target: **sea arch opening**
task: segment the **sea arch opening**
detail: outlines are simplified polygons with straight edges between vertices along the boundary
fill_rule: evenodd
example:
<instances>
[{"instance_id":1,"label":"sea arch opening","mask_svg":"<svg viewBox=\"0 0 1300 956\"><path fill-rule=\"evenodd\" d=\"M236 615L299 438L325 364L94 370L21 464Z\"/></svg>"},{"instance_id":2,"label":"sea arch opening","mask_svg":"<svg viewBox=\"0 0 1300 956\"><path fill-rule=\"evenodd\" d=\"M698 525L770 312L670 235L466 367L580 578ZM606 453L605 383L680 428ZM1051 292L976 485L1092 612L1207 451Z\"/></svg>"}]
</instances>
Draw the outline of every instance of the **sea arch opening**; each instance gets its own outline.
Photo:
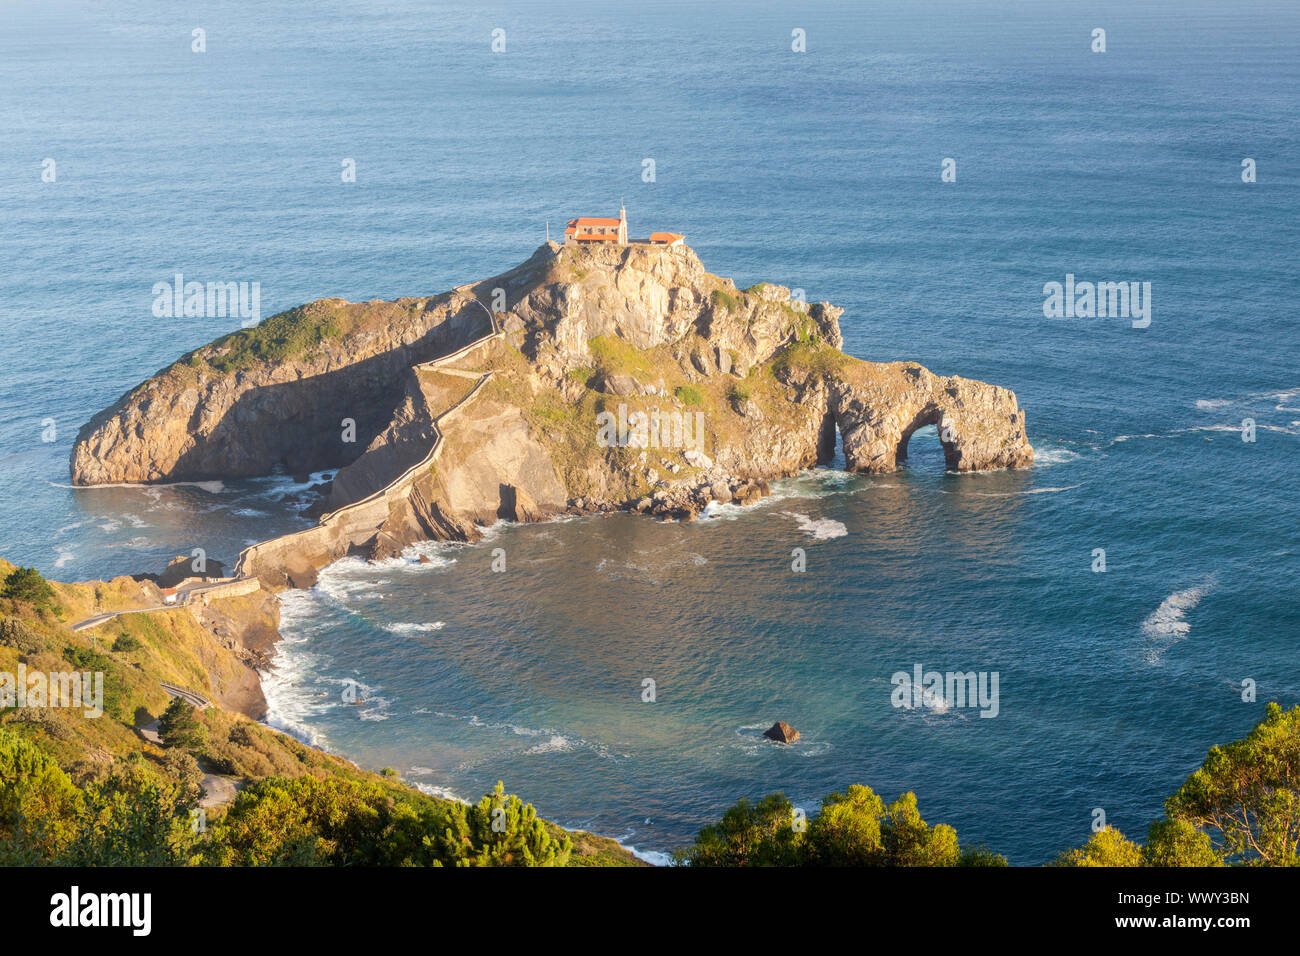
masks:
<instances>
[{"instance_id":1,"label":"sea arch opening","mask_svg":"<svg viewBox=\"0 0 1300 956\"><path fill-rule=\"evenodd\" d=\"M909 471L939 474L956 470L959 457L951 420L944 410L933 406L928 406L917 413L909 424L902 430L895 454L896 464L900 466L907 464Z\"/></svg>"}]
</instances>

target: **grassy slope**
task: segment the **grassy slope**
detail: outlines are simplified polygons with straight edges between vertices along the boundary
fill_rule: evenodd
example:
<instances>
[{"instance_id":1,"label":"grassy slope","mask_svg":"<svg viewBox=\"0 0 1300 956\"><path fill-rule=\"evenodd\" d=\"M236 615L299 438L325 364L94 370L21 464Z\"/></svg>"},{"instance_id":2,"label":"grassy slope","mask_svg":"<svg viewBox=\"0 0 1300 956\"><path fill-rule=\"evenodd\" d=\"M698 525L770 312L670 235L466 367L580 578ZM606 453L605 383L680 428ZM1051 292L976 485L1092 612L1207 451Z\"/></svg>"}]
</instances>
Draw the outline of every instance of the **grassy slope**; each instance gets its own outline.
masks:
<instances>
[{"instance_id":1,"label":"grassy slope","mask_svg":"<svg viewBox=\"0 0 1300 956\"><path fill-rule=\"evenodd\" d=\"M32 670L104 670L106 714L89 720L78 710L47 708L0 712L0 722L45 749L80 784L101 774L110 764L136 751L161 768L165 751L146 740L134 729L160 716L168 700L158 681L174 683L211 695L206 676L236 669L236 658L202 629L186 610L122 616L90 632L74 633L66 625L107 608L142 605L135 583L124 577L107 583L53 584L61 609L56 613L35 611L29 605L0 598L0 619L18 620L38 640L39 648L26 652L0 644L0 671L15 672L20 659ZM395 793L420 800L437 801L387 775L365 772L344 759L322 752L233 712L214 707L202 713L210 740L210 769L254 780L269 776L296 778L306 774L376 783ZM613 840L572 831L573 850L570 865L642 865ZM131 650L112 649L123 636L139 644ZM0 579L14 568L0 559ZM547 823L558 837L562 828Z\"/></svg>"}]
</instances>

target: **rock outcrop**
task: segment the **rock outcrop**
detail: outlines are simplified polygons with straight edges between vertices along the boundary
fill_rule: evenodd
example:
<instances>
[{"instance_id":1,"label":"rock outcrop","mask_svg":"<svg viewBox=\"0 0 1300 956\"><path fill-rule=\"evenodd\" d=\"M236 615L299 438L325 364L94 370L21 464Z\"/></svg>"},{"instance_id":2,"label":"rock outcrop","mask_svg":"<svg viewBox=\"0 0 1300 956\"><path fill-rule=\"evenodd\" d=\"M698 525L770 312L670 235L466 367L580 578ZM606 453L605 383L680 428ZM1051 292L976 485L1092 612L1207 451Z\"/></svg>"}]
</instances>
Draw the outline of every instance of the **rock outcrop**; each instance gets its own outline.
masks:
<instances>
[{"instance_id":1,"label":"rock outcrop","mask_svg":"<svg viewBox=\"0 0 1300 956\"><path fill-rule=\"evenodd\" d=\"M764 732L763 736L781 743L792 743L800 738L800 732L791 727L789 724L783 721L778 721L770 728Z\"/></svg>"},{"instance_id":2,"label":"rock outcrop","mask_svg":"<svg viewBox=\"0 0 1300 956\"><path fill-rule=\"evenodd\" d=\"M72 456L72 480L83 485L247 477L269 474L279 467L291 474L334 468L354 460L389 423L403 393L411 366L458 347L481 331L483 311L463 296L353 304L336 299L321 300L270 318L259 326L228 335L185 356L122 397L81 429Z\"/></svg>"},{"instance_id":3,"label":"rock outcrop","mask_svg":"<svg viewBox=\"0 0 1300 956\"><path fill-rule=\"evenodd\" d=\"M882 472L904 460L910 434L923 425L936 425L951 471L1023 467L1033 462L1022 410L1009 390L957 377L939 377L913 363L868 363L843 354L838 307L803 303L782 286L762 284L744 290L707 272L689 247L605 246L577 248L548 243L512 271L440 296L356 305L330 300L313 303L201 348L139 387L85 426L73 452L72 473L78 483L175 480L336 468L317 527L247 549L235 574L257 576L272 587L310 586L317 568L347 553L389 557L422 538L473 540L485 523L622 509L687 520L715 501L748 503L767 493L768 483L833 458L838 427L850 471Z\"/></svg>"}]
</instances>

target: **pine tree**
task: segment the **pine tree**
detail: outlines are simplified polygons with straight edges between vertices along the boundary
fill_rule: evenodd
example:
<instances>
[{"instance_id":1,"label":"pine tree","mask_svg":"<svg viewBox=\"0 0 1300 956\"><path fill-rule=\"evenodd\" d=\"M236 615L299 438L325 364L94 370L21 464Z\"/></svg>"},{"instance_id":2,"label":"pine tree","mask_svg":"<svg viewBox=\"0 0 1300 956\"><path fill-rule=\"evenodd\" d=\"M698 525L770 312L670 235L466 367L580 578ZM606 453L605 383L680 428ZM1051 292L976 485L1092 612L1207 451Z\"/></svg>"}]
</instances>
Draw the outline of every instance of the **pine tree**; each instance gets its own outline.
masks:
<instances>
[{"instance_id":1,"label":"pine tree","mask_svg":"<svg viewBox=\"0 0 1300 956\"><path fill-rule=\"evenodd\" d=\"M207 741L203 726L195 712L195 708L182 697L173 697L159 721L159 733L166 747L193 750L201 748Z\"/></svg>"}]
</instances>

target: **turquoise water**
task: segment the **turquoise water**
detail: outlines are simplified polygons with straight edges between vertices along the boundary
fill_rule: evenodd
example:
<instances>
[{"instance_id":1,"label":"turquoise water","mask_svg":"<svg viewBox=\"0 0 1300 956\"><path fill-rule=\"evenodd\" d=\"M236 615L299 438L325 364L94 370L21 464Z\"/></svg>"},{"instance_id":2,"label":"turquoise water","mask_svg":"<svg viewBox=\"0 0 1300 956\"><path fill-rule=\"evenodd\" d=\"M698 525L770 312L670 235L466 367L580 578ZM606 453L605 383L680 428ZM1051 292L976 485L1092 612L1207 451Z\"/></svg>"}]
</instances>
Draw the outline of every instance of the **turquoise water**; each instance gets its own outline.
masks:
<instances>
[{"instance_id":1,"label":"turquoise water","mask_svg":"<svg viewBox=\"0 0 1300 956\"><path fill-rule=\"evenodd\" d=\"M678 845L737 798L781 788L803 806L850 782L917 792L924 814L1028 864L1086 837L1093 807L1136 836L1212 743L1242 735L1270 700L1297 702L1297 459L1300 413L1296 287L1300 16L1293 4L1091 4L759 5L512 3L493 8L399 2L320 4L287 13L217 2L190 14L153 4L8 3L0 36L0 344L5 386L0 392L0 554L66 580L145 570L197 546L228 562L245 543L306 524L291 507L302 491L290 476L171 488L69 489L66 460L79 425L144 377L238 321L153 317L151 286L172 276L261 283L263 315L321 296L363 299L434 293L518 263L567 218L627 206L632 226L682 231L710 270L747 284L775 280L844 307L845 350L875 360L907 359L1016 389L1041 463L1030 473L946 476L935 436L918 434L906 470L877 479L827 469L783 484L773 501L685 526L621 517L497 529L479 546L425 548L435 563L332 567L318 590L288 598L281 669L269 682L275 718L370 767L396 766L410 781L470 798L500 778L553 818L659 852ZM914 667L1000 673L1000 713L894 709L890 675ZM1152 322L1044 319L1042 286L1065 277L1152 283ZM804 732L793 748L763 743L757 732L779 717ZM1108 53L1087 52L1095 26L1107 29ZM790 53L792 28L807 30L808 53ZM940 183L942 158L957 159L957 183ZM339 699L347 680L359 681L363 704ZM1240 181L1242 158L1257 160L1258 183ZM189 51L194 27L207 30L207 53ZM507 573L489 571L494 547L506 549ZM489 52L495 27L506 29L507 53ZM807 549L808 571L789 571L795 547ZM340 182L342 159L356 160L357 183ZM1258 682L1259 702L1241 702L1243 679ZM57 160L57 182L40 181L44 158ZM1093 549L1106 549L1107 572L1092 573ZM1257 421L1256 442L1241 441L1242 419ZM657 701L641 701L643 679L656 681ZM655 159L656 182L641 181L643 159Z\"/></svg>"}]
</instances>

